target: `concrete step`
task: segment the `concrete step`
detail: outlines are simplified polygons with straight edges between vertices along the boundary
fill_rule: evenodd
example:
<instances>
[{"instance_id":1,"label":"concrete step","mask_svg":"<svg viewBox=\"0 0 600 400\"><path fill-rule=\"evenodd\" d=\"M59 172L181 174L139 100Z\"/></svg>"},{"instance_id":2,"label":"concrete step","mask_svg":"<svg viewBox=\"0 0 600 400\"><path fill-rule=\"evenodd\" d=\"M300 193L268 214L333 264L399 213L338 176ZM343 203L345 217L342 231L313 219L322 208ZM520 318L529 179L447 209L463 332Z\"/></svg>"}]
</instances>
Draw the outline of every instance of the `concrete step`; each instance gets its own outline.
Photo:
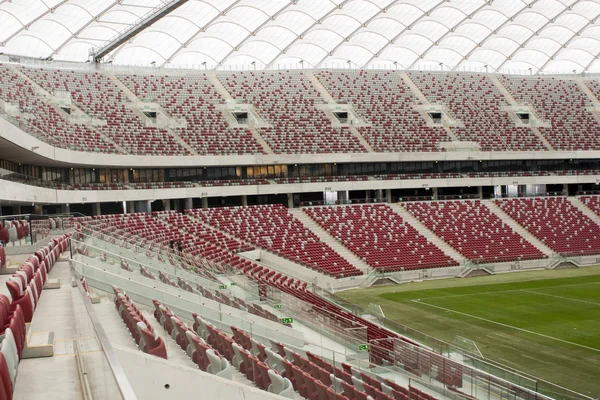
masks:
<instances>
[{"instance_id":1,"label":"concrete step","mask_svg":"<svg viewBox=\"0 0 600 400\"><path fill-rule=\"evenodd\" d=\"M444 241L432 231L428 228L419 220L409 212L399 203L390 204L391 208L396 212L407 222L416 229L419 233L444 252L448 256L461 263L466 260L466 257L464 256Z\"/></svg>"},{"instance_id":2,"label":"concrete step","mask_svg":"<svg viewBox=\"0 0 600 400\"><path fill-rule=\"evenodd\" d=\"M482 204L486 206L507 225L515 232L523 237L538 249L546 255L549 256L553 255L555 252L527 230L521 225L513 219L491 200L482 200Z\"/></svg>"},{"instance_id":3,"label":"concrete step","mask_svg":"<svg viewBox=\"0 0 600 400\"><path fill-rule=\"evenodd\" d=\"M335 239L332 235L323 228L301 209L289 209L290 213L304 224L309 229L322 241L353 265L367 275L370 272L371 268L366 262L352 252L340 242Z\"/></svg>"},{"instance_id":4,"label":"concrete step","mask_svg":"<svg viewBox=\"0 0 600 400\"><path fill-rule=\"evenodd\" d=\"M407 73L400 73L400 76L404 82L410 89L414 96L417 97L422 104L430 104L429 100L424 95L417 86L412 80Z\"/></svg>"},{"instance_id":5,"label":"concrete step","mask_svg":"<svg viewBox=\"0 0 600 400\"><path fill-rule=\"evenodd\" d=\"M233 97L231 95L225 87L218 78L215 71L207 71L206 75L210 83L214 86L217 91L225 101L234 101Z\"/></svg>"},{"instance_id":6,"label":"concrete step","mask_svg":"<svg viewBox=\"0 0 600 400\"><path fill-rule=\"evenodd\" d=\"M596 223L596 224L600 225L600 216L597 214L584 203L582 201L579 197L568 197L568 200L578 209L586 216Z\"/></svg>"},{"instance_id":7,"label":"concrete step","mask_svg":"<svg viewBox=\"0 0 600 400\"><path fill-rule=\"evenodd\" d=\"M274 153L271 147L268 143L260 133L255 127L249 126L248 128L254 138L262 147L265 152L269 154L274 154Z\"/></svg>"}]
</instances>

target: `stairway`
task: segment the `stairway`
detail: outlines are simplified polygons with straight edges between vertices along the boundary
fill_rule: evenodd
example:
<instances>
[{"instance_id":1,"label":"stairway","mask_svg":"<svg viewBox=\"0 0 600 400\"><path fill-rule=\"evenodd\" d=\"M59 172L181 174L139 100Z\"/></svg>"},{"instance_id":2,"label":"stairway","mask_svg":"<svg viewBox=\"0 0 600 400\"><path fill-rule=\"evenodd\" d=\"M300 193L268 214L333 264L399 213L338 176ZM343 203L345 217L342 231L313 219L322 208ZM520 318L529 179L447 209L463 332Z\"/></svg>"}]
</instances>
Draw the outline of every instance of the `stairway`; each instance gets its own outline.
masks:
<instances>
[{"instance_id":1,"label":"stairway","mask_svg":"<svg viewBox=\"0 0 600 400\"><path fill-rule=\"evenodd\" d=\"M234 101L233 97L231 95L218 78L215 71L207 71L206 76L209 81L214 87L220 96L226 101Z\"/></svg>"},{"instance_id":2,"label":"stairway","mask_svg":"<svg viewBox=\"0 0 600 400\"><path fill-rule=\"evenodd\" d=\"M521 225L513 219L491 200L482 200L482 204L488 207L492 213L496 214L499 218L515 232L524 238L533 245L539 250L546 255L550 256L554 254L554 251L533 235Z\"/></svg>"},{"instance_id":3,"label":"stairway","mask_svg":"<svg viewBox=\"0 0 600 400\"><path fill-rule=\"evenodd\" d=\"M324 101L325 100L328 104L336 104L337 102L332 96L329 92L312 72L305 72L304 74L313 85Z\"/></svg>"},{"instance_id":4,"label":"stairway","mask_svg":"<svg viewBox=\"0 0 600 400\"><path fill-rule=\"evenodd\" d=\"M581 197L568 197L568 199L572 204L574 206L578 209L586 216L596 223L596 224L600 225L600 216L597 214L591 209L586 205L584 204L580 198Z\"/></svg>"},{"instance_id":5,"label":"stairway","mask_svg":"<svg viewBox=\"0 0 600 400\"><path fill-rule=\"evenodd\" d=\"M430 102L429 101L416 85L408 75L407 73L400 73L400 76L404 82L410 89L414 96L418 98L421 103L425 105L430 104Z\"/></svg>"},{"instance_id":6,"label":"stairway","mask_svg":"<svg viewBox=\"0 0 600 400\"><path fill-rule=\"evenodd\" d=\"M390 207L397 213L408 223L419 232L418 233L426 238L430 242L440 249L448 256L462 264L467 258L464 256L444 241L432 231L428 228L419 220L398 203L390 204Z\"/></svg>"},{"instance_id":7,"label":"stairway","mask_svg":"<svg viewBox=\"0 0 600 400\"><path fill-rule=\"evenodd\" d=\"M316 222L300 209L290 209L289 212L316 235L320 240L329 246L341 256L354 266L367 275L372 269L365 261L353 253L340 242L337 240Z\"/></svg>"}]
</instances>

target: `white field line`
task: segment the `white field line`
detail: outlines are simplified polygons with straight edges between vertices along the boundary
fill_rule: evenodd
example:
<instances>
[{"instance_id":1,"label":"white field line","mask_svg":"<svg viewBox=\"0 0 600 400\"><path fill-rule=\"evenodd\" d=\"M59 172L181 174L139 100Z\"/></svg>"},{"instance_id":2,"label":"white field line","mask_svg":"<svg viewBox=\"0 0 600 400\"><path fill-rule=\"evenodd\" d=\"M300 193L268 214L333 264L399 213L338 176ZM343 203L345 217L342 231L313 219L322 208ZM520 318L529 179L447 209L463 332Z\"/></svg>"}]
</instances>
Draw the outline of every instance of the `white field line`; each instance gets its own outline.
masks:
<instances>
[{"instance_id":1,"label":"white field line","mask_svg":"<svg viewBox=\"0 0 600 400\"><path fill-rule=\"evenodd\" d=\"M484 318L461 312L435 305L426 303L422 301L416 300L411 300L414 302L425 305L431 307L454 313L486 322L517 330L534 335L540 336L548 339L557 341L583 348L594 351L600 353L600 349L598 349L575 343L543 334L531 331L521 328L498 322Z\"/></svg>"},{"instance_id":2,"label":"white field line","mask_svg":"<svg viewBox=\"0 0 600 400\"><path fill-rule=\"evenodd\" d=\"M490 291L473 293L469 293L453 295L426 297L423 299L437 299L446 298L461 297L478 295L507 293L516 292L528 291L528 289L510 289L512 290L494 291ZM587 283L569 284L565 285L549 286L543 288L553 288L568 287L585 285L600 284L600 282L585 282ZM436 290L453 289L453 287L447 287L449 288L431 289L423 289L426 290ZM401 292L390 292L393 293L403 293ZM543 293L534 292L537 294L541 294ZM598 304L597 302L593 304Z\"/></svg>"},{"instance_id":3,"label":"white field line","mask_svg":"<svg viewBox=\"0 0 600 400\"><path fill-rule=\"evenodd\" d=\"M568 300L578 302L600 306L600 303L589 301L577 299L561 296L538 292L532 290L522 289L521 291L530 293L535 294L547 296L556 298Z\"/></svg>"}]
</instances>

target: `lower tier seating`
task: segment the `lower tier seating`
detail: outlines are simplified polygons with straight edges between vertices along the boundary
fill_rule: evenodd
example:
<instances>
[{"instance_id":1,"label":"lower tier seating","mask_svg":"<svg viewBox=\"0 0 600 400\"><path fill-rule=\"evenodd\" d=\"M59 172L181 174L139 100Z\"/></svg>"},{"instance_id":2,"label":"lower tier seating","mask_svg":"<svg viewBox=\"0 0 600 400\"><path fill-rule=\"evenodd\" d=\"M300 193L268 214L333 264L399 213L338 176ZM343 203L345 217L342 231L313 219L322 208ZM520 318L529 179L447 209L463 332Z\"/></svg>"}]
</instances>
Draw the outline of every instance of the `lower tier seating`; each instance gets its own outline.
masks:
<instances>
[{"instance_id":1,"label":"lower tier seating","mask_svg":"<svg viewBox=\"0 0 600 400\"><path fill-rule=\"evenodd\" d=\"M482 263L536 259L543 258L544 254L525 239L516 233L488 208L478 200L467 200L463 201L415 202L402 204L405 208L438 236L449 244L466 257L474 262Z\"/></svg>"},{"instance_id":2,"label":"lower tier seating","mask_svg":"<svg viewBox=\"0 0 600 400\"><path fill-rule=\"evenodd\" d=\"M538 198L525 198L496 200L496 204L502 208L506 213L527 229L531 233L555 251L563 255L587 255L600 254L600 226L586 216L572 204L567 197L542 197Z\"/></svg>"},{"instance_id":3,"label":"lower tier seating","mask_svg":"<svg viewBox=\"0 0 600 400\"><path fill-rule=\"evenodd\" d=\"M258 206L228 207L220 208L185 210L190 214L209 224L237 237L304 266L337 278L359 275L362 273L323 242L297 219L292 216L283 205L262 205Z\"/></svg>"},{"instance_id":4,"label":"lower tier seating","mask_svg":"<svg viewBox=\"0 0 600 400\"><path fill-rule=\"evenodd\" d=\"M378 204L372 205L316 207L303 209L308 215L356 255L363 259L371 266L377 269L391 271L457 266L458 262L447 256L442 251L420 234L388 205Z\"/></svg>"}]
</instances>

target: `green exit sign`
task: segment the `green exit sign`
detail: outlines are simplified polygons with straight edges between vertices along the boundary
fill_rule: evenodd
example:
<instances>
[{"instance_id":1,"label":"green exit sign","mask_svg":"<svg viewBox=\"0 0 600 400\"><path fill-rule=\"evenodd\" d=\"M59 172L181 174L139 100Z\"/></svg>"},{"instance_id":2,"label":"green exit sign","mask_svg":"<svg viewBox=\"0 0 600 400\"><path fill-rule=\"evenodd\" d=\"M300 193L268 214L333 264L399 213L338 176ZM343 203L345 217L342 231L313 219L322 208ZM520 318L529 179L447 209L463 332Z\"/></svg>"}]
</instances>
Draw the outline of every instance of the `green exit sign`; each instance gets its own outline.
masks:
<instances>
[{"instance_id":1,"label":"green exit sign","mask_svg":"<svg viewBox=\"0 0 600 400\"><path fill-rule=\"evenodd\" d=\"M290 317L286 318L282 318L281 320L282 324L286 324L286 325L294 323L293 322L293 318L289 318Z\"/></svg>"},{"instance_id":2,"label":"green exit sign","mask_svg":"<svg viewBox=\"0 0 600 400\"><path fill-rule=\"evenodd\" d=\"M276 309L281 309L282 307L282 305L280 304L275 304L274 307Z\"/></svg>"},{"instance_id":3,"label":"green exit sign","mask_svg":"<svg viewBox=\"0 0 600 400\"><path fill-rule=\"evenodd\" d=\"M221 284L220 286L219 284L219 289L227 289L227 285L223 284Z\"/></svg>"},{"instance_id":4,"label":"green exit sign","mask_svg":"<svg viewBox=\"0 0 600 400\"><path fill-rule=\"evenodd\" d=\"M358 347L359 351L369 351L370 347L370 345L368 344L360 344Z\"/></svg>"}]
</instances>

